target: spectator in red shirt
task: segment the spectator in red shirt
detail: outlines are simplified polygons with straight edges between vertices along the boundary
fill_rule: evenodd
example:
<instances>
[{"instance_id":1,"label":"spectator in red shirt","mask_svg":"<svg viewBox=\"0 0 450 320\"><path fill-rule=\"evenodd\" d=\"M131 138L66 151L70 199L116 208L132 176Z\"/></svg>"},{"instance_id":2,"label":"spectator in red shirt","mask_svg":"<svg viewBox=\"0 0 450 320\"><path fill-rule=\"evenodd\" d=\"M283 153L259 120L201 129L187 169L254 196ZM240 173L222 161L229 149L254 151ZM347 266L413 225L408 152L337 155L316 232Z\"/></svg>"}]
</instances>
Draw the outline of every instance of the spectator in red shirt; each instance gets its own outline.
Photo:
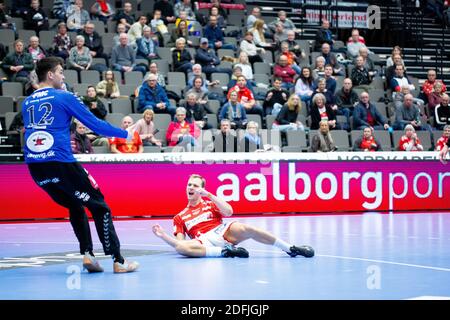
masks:
<instances>
[{"instance_id":1,"label":"spectator in red shirt","mask_svg":"<svg viewBox=\"0 0 450 320\"><path fill-rule=\"evenodd\" d=\"M442 80L436 80L437 74L436 76L436 71L432 69L429 69L427 73L427 79L424 83L422 87L422 91L428 100L429 99L431 94L434 93L441 94L446 92L446 87ZM441 83L440 89L439 90L441 91L436 91L435 88L435 84L437 83Z\"/></svg>"},{"instance_id":2,"label":"spectator in red shirt","mask_svg":"<svg viewBox=\"0 0 450 320\"><path fill-rule=\"evenodd\" d=\"M186 116L187 110L183 107L178 107L175 114L176 120L170 123L167 131L166 138L169 146L177 146L177 145L185 147L188 149L196 145L196 138L198 138L200 134L200 129L193 123L186 121Z\"/></svg>"},{"instance_id":3,"label":"spectator in red shirt","mask_svg":"<svg viewBox=\"0 0 450 320\"><path fill-rule=\"evenodd\" d=\"M411 125L407 125L404 130L405 134L400 138L398 145L398 150L401 151L423 151L423 147L417 135L413 126Z\"/></svg>"},{"instance_id":4,"label":"spectator in red shirt","mask_svg":"<svg viewBox=\"0 0 450 320\"><path fill-rule=\"evenodd\" d=\"M435 151L441 151L447 143L450 136L450 125L446 125L443 129L443 133L441 137L437 140L436 144L436 148Z\"/></svg>"},{"instance_id":5,"label":"spectator in red shirt","mask_svg":"<svg viewBox=\"0 0 450 320\"><path fill-rule=\"evenodd\" d=\"M282 87L288 90L289 90L294 87L294 78L296 74L295 70L288 64L288 57L285 55L281 55L278 60L278 62L274 67L273 74L274 72L274 77L278 77L282 79L283 83L282 82Z\"/></svg>"},{"instance_id":6,"label":"spectator in red shirt","mask_svg":"<svg viewBox=\"0 0 450 320\"><path fill-rule=\"evenodd\" d=\"M249 254L246 249L234 246L248 239L252 239L258 242L276 247L282 250L292 257L299 255L306 257L314 257L314 249L309 246L296 246L286 242L264 230L236 221L223 221L223 217L230 217L233 213L233 208L225 201L205 189L206 180L201 175L193 174L189 178L186 188L186 194L188 202L188 206L173 218L175 238L168 235L160 225L154 225L152 229L153 233L175 249L179 254L189 257L235 257L248 258ZM186 235L191 238L186 240Z\"/></svg>"},{"instance_id":7,"label":"spectator in red shirt","mask_svg":"<svg viewBox=\"0 0 450 320\"><path fill-rule=\"evenodd\" d=\"M134 135L133 139L129 142L123 138L113 138L109 139L111 151L111 153L143 153L143 143L137 131L134 131L133 135ZM130 116L125 116L122 120L121 128L126 129L133 125L133 120Z\"/></svg>"},{"instance_id":8,"label":"spectator in red shirt","mask_svg":"<svg viewBox=\"0 0 450 320\"><path fill-rule=\"evenodd\" d=\"M263 118L264 114L262 106L257 105L253 94L251 90L247 86L247 81L245 76L241 75L237 77L237 84L229 89L227 97L229 101L230 97L230 93L233 91L238 91L238 102L243 105L247 114L259 114Z\"/></svg>"}]
</instances>

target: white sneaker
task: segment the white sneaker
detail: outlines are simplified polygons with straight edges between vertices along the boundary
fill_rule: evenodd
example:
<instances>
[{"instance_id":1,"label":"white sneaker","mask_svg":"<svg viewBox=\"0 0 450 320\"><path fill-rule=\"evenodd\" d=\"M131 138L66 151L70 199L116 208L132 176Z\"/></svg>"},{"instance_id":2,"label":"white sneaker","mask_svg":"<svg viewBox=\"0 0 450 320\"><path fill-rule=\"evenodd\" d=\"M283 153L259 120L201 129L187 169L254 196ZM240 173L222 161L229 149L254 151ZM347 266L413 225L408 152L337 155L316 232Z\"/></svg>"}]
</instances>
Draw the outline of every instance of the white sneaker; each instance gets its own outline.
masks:
<instances>
[{"instance_id":1,"label":"white sneaker","mask_svg":"<svg viewBox=\"0 0 450 320\"><path fill-rule=\"evenodd\" d=\"M124 263L114 262L113 269L115 274L116 273L123 273L132 272L136 271L139 267L139 263L135 261L128 262L127 260L124 260Z\"/></svg>"},{"instance_id":2,"label":"white sneaker","mask_svg":"<svg viewBox=\"0 0 450 320\"><path fill-rule=\"evenodd\" d=\"M84 257L83 258L83 268L87 270L90 274L91 273L103 272L104 270L100 265L98 261L96 260L94 256L90 255L89 253L85 253Z\"/></svg>"}]
</instances>

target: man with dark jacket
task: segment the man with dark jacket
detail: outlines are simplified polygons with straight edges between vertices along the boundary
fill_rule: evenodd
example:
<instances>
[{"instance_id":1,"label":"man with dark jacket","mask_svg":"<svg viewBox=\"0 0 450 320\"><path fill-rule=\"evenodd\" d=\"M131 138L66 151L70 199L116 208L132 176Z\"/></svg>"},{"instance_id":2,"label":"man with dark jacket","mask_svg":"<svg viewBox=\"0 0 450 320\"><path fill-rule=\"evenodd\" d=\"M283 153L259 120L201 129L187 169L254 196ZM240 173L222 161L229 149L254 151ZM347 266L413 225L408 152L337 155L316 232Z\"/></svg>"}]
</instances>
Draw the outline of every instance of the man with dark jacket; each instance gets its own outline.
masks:
<instances>
[{"instance_id":1,"label":"man with dark jacket","mask_svg":"<svg viewBox=\"0 0 450 320\"><path fill-rule=\"evenodd\" d=\"M272 114L273 110L279 111L282 107L287 101L289 96L289 92L281 86L282 84L282 78L275 78L273 82L273 87L268 90L264 101L263 106L266 115Z\"/></svg>"},{"instance_id":2,"label":"man with dark jacket","mask_svg":"<svg viewBox=\"0 0 450 320\"><path fill-rule=\"evenodd\" d=\"M330 22L327 20L323 20L321 28L317 30L317 32L315 38L315 50L313 51L320 51L321 48L323 43L328 43L332 49L332 47L334 42L333 37L333 35L330 29Z\"/></svg>"},{"instance_id":3,"label":"man with dark jacket","mask_svg":"<svg viewBox=\"0 0 450 320\"><path fill-rule=\"evenodd\" d=\"M92 23L88 23L84 26L84 30L79 33L81 35L85 38L85 46L89 48L90 49L90 53L93 58L104 58L108 63L108 57L107 55L103 53L104 47L103 49L102 38L95 30L95 25Z\"/></svg>"},{"instance_id":4,"label":"man with dark jacket","mask_svg":"<svg viewBox=\"0 0 450 320\"><path fill-rule=\"evenodd\" d=\"M199 63L202 67L203 72L209 77L212 73L227 73L231 76L232 72L231 68L224 68L216 67L220 64L220 60L214 52L214 50L208 48L209 42L207 38L201 38L200 42L200 46L196 52L195 59L196 63Z\"/></svg>"},{"instance_id":5,"label":"man with dark jacket","mask_svg":"<svg viewBox=\"0 0 450 320\"><path fill-rule=\"evenodd\" d=\"M346 78L343 83L343 87L336 94L336 103L338 107L337 115L344 115L349 119L353 112L355 106L359 101L357 93L353 90L352 85L352 81L350 78Z\"/></svg>"},{"instance_id":6,"label":"man with dark jacket","mask_svg":"<svg viewBox=\"0 0 450 320\"><path fill-rule=\"evenodd\" d=\"M176 18L172 4L167 0L158 0L154 5L153 11L158 10L162 11L161 12L161 17L164 22L164 24L175 23Z\"/></svg>"},{"instance_id":7,"label":"man with dark jacket","mask_svg":"<svg viewBox=\"0 0 450 320\"><path fill-rule=\"evenodd\" d=\"M31 30L35 30L38 35L41 30L49 30L49 23L48 18L45 12L40 6L39 0L32 0L30 6L32 6L28 10L24 20L24 25L25 29Z\"/></svg>"},{"instance_id":8,"label":"man with dark jacket","mask_svg":"<svg viewBox=\"0 0 450 320\"><path fill-rule=\"evenodd\" d=\"M147 81L143 83L139 92L139 99L138 112L142 113L145 109L152 109L156 113L169 113L173 117L175 114L176 108L170 105L170 102L164 89L157 82L157 77L155 74L151 74L147 77Z\"/></svg>"},{"instance_id":9,"label":"man with dark jacket","mask_svg":"<svg viewBox=\"0 0 450 320\"><path fill-rule=\"evenodd\" d=\"M229 119L222 119L220 123L220 131L216 133L213 137L214 145L214 152L237 152L237 138L235 134L231 130L231 123Z\"/></svg>"},{"instance_id":10,"label":"man with dark jacket","mask_svg":"<svg viewBox=\"0 0 450 320\"><path fill-rule=\"evenodd\" d=\"M370 103L369 98L369 94L366 92L362 92L360 95L360 101L354 110L353 115L353 130L361 130L365 127L369 127L375 130L386 130L390 128L388 121L376 108L374 104Z\"/></svg>"},{"instance_id":11,"label":"man with dark jacket","mask_svg":"<svg viewBox=\"0 0 450 320\"><path fill-rule=\"evenodd\" d=\"M34 64L32 56L27 52L24 51L24 43L20 40L15 40L14 45L15 51L8 54L5 58L2 63L2 67L5 72L8 76L8 80L12 82L21 82L24 84L28 83L28 77L30 73L34 68Z\"/></svg>"}]
</instances>

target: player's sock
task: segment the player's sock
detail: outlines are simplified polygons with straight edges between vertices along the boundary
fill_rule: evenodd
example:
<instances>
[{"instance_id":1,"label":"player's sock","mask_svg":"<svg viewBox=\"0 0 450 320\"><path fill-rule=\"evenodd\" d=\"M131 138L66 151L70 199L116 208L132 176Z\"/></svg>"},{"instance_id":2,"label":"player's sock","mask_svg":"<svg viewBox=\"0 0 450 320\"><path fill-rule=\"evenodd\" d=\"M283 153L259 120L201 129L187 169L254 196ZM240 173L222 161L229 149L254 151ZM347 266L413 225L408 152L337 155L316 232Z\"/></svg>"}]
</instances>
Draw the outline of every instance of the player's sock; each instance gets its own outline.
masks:
<instances>
[{"instance_id":1,"label":"player's sock","mask_svg":"<svg viewBox=\"0 0 450 320\"><path fill-rule=\"evenodd\" d=\"M274 242L273 246L277 247L286 252L290 252L290 249L292 245L280 239L276 238L275 242Z\"/></svg>"},{"instance_id":2,"label":"player's sock","mask_svg":"<svg viewBox=\"0 0 450 320\"><path fill-rule=\"evenodd\" d=\"M120 255L122 254L117 254L119 255L112 255L114 262L115 264L115 262L119 262L121 264L125 263L124 262L124 258Z\"/></svg>"},{"instance_id":3,"label":"player's sock","mask_svg":"<svg viewBox=\"0 0 450 320\"><path fill-rule=\"evenodd\" d=\"M222 256L222 248L218 247L206 247L206 257L218 257Z\"/></svg>"}]
</instances>

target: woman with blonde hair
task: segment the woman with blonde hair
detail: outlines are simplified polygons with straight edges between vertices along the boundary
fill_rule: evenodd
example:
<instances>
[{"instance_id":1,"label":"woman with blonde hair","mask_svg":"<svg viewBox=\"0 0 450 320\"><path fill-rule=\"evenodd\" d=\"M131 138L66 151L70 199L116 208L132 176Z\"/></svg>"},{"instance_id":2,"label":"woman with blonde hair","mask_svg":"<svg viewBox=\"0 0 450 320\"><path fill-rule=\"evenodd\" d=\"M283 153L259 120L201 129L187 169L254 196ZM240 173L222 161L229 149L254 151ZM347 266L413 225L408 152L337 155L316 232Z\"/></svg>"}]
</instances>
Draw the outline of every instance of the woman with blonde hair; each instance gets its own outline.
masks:
<instances>
[{"instance_id":1,"label":"woman with blonde hair","mask_svg":"<svg viewBox=\"0 0 450 320\"><path fill-rule=\"evenodd\" d=\"M253 73L252 66L249 60L248 54L246 53L247 52L241 51L239 55L239 61L232 67L238 66L240 67L242 71L242 76L243 74L246 78L248 82L249 81L253 82L254 75ZM251 84L254 86L257 84L253 83Z\"/></svg>"},{"instance_id":2,"label":"woman with blonde hair","mask_svg":"<svg viewBox=\"0 0 450 320\"><path fill-rule=\"evenodd\" d=\"M273 44L271 43L266 42L266 40L264 34L264 20L258 19L254 22L253 28L252 28L248 31L251 31L253 35L254 41L256 45L256 46L270 49L273 48Z\"/></svg>"},{"instance_id":3,"label":"woman with blonde hair","mask_svg":"<svg viewBox=\"0 0 450 320\"><path fill-rule=\"evenodd\" d=\"M134 131L138 132L140 137L143 142L144 146L151 146L155 145L161 147L162 145L160 140L156 139L155 134L159 131L155 129L154 120L154 111L151 109L147 109L142 113L143 117L136 122L133 127Z\"/></svg>"},{"instance_id":4,"label":"woman with blonde hair","mask_svg":"<svg viewBox=\"0 0 450 320\"><path fill-rule=\"evenodd\" d=\"M334 143L333 139L331 135L329 126L328 121L324 120L322 120L319 124L319 130L317 134L312 137L311 142L311 151L314 152L332 152L336 150L337 149Z\"/></svg>"},{"instance_id":5,"label":"woman with blonde hair","mask_svg":"<svg viewBox=\"0 0 450 320\"><path fill-rule=\"evenodd\" d=\"M282 132L293 130L295 131L298 130L304 131L304 125L298 119L300 112L302 107L300 98L295 94L291 94L288 100L281 109L276 118L273 124L272 129L278 130Z\"/></svg>"}]
</instances>

